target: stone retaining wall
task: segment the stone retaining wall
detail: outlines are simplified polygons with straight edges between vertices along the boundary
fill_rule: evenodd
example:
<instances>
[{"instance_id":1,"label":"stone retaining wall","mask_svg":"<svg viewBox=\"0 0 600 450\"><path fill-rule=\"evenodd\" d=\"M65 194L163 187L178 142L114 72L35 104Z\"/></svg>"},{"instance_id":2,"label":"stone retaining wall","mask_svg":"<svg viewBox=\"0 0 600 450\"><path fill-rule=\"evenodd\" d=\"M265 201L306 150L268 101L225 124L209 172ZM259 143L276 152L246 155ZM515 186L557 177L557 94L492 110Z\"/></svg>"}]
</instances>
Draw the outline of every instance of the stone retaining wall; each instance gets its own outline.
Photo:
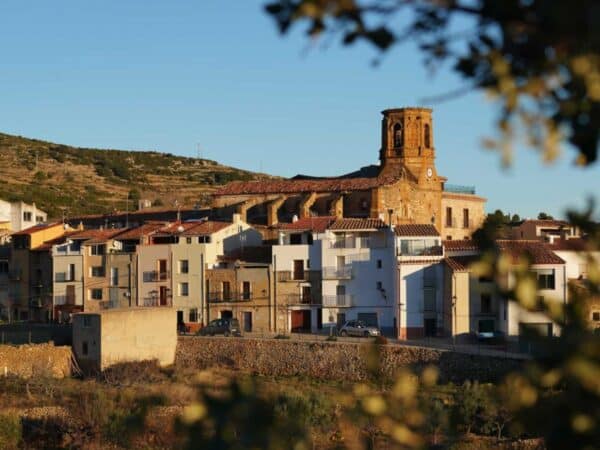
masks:
<instances>
[{"instance_id":1,"label":"stone retaining wall","mask_svg":"<svg viewBox=\"0 0 600 450\"><path fill-rule=\"evenodd\" d=\"M261 375L282 376L306 376L318 379L357 381L369 379L367 360L373 351L373 346L365 343L311 342L288 340L266 339L195 337L179 337L176 355L176 367L203 369L213 367L223 367ZM380 351L381 373L387 380L392 379L399 369L408 368L418 371L428 365L434 365L439 369L441 381L460 383L468 379L484 382L496 382L510 371L518 368L523 361L514 359L475 355L419 347L396 345L379 346Z\"/></svg>"},{"instance_id":2,"label":"stone retaining wall","mask_svg":"<svg viewBox=\"0 0 600 450\"><path fill-rule=\"evenodd\" d=\"M24 345L18 346L0 345L0 376L10 375L14 375L25 378L40 377L45 377L50 376L56 378L63 378L71 375L72 371L72 352L70 346L64 346L58 347L51 344L39 344L35 345Z\"/></svg>"}]
</instances>

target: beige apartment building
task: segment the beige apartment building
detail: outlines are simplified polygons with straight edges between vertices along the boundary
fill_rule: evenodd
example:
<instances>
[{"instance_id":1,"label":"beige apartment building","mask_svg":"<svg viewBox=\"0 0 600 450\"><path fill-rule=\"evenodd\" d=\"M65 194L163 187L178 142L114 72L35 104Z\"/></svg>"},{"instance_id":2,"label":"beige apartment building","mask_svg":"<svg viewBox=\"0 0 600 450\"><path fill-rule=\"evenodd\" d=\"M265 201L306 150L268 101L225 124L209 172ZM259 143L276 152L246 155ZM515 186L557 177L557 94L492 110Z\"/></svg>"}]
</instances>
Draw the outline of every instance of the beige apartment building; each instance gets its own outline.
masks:
<instances>
[{"instance_id":1,"label":"beige apartment building","mask_svg":"<svg viewBox=\"0 0 600 450\"><path fill-rule=\"evenodd\" d=\"M236 216L233 222L199 221L168 223L159 228L151 231L137 248L138 262L138 306L159 306L172 307L177 310L178 324L184 324L191 329L197 329L201 323L206 323L208 311L206 305L206 271L219 264L218 257L232 253L244 247L253 247L262 244L262 235Z\"/></svg>"}]
</instances>

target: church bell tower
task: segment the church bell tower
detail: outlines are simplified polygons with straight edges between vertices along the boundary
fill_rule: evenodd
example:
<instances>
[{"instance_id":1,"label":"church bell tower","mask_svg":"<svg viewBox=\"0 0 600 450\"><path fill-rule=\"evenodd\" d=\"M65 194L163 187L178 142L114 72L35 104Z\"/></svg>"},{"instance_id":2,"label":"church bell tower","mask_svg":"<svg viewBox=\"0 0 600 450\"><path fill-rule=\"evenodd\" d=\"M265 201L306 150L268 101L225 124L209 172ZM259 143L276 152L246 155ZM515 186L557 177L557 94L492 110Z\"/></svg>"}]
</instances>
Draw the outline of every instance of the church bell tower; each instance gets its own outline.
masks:
<instances>
[{"instance_id":1,"label":"church bell tower","mask_svg":"<svg viewBox=\"0 0 600 450\"><path fill-rule=\"evenodd\" d=\"M424 171L430 173L435 171L434 163L435 155L433 135L432 110L428 108L406 107L407 108L389 109L382 111L382 134L380 154L381 169L380 174L385 175L390 175L406 169L418 180Z\"/></svg>"}]
</instances>

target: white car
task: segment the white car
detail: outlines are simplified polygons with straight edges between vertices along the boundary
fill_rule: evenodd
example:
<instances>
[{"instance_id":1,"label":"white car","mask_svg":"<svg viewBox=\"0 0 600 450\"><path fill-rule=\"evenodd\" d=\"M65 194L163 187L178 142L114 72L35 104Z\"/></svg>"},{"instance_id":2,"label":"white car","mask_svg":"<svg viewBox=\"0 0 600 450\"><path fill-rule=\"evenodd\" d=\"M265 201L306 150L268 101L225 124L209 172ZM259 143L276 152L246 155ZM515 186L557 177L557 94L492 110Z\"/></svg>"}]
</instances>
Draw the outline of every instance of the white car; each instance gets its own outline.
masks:
<instances>
[{"instance_id":1,"label":"white car","mask_svg":"<svg viewBox=\"0 0 600 450\"><path fill-rule=\"evenodd\" d=\"M349 320L340 328L339 333L340 336L348 336L369 337L378 336L381 334L379 329L374 326L368 326L361 321L357 320Z\"/></svg>"}]
</instances>

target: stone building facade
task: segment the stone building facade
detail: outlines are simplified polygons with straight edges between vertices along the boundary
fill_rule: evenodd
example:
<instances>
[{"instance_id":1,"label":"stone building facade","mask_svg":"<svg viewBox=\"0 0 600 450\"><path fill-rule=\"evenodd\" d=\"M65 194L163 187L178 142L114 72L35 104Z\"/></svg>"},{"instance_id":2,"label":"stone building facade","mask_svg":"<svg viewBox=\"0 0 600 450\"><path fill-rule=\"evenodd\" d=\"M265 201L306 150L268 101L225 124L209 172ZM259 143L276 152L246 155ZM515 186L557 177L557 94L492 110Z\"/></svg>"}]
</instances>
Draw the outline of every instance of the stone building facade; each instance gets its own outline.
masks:
<instances>
[{"instance_id":1,"label":"stone building facade","mask_svg":"<svg viewBox=\"0 0 600 450\"><path fill-rule=\"evenodd\" d=\"M425 108L401 108L383 110L381 145L379 166L370 166L353 173L333 178L318 178L299 175L291 179L229 183L214 193L213 209L220 214L240 213L244 219L252 223L274 227L280 222L291 222L294 217L331 216L353 218L379 218L392 225L401 224L432 224L444 236L468 237L483 223L485 199L475 195L473 189L450 192L446 186L446 178L438 174L435 163L432 110ZM466 225L457 232L446 228L443 205L469 210Z\"/></svg>"}]
</instances>

